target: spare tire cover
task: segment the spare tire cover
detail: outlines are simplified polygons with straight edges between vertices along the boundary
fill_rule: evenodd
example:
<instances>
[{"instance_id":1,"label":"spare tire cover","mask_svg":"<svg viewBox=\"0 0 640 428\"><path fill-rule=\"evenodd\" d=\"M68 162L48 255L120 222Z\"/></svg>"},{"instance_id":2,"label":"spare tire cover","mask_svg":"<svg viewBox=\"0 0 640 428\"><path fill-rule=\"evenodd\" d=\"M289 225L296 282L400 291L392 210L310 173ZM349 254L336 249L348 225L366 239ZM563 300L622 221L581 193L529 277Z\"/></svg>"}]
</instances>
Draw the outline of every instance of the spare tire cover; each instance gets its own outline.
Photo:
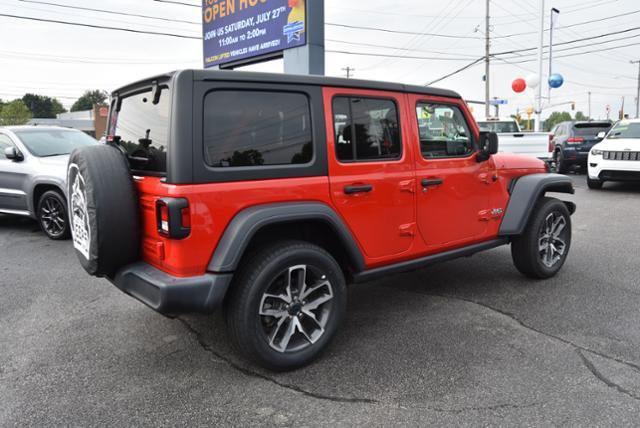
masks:
<instances>
[{"instance_id":1,"label":"spare tire cover","mask_svg":"<svg viewBox=\"0 0 640 428\"><path fill-rule=\"evenodd\" d=\"M118 269L139 259L140 237L140 225L138 195L126 159L117 148L105 145L96 145L76 149L71 153L68 166L67 185L70 222L74 248L80 262L86 271L92 275L112 277Z\"/></svg>"}]
</instances>

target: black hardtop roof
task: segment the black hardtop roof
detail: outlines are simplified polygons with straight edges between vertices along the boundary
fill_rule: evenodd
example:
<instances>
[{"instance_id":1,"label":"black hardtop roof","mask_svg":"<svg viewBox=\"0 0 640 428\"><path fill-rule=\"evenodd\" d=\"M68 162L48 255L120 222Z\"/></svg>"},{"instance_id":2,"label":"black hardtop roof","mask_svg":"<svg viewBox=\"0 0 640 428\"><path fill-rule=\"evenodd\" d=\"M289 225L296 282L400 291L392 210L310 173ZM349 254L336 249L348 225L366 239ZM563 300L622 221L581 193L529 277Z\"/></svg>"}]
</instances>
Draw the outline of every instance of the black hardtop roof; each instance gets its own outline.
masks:
<instances>
[{"instance_id":1,"label":"black hardtop roof","mask_svg":"<svg viewBox=\"0 0 640 428\"><path fill-rule=\"evenodd\" d=\"M275 83L297 85L311 85L376 90L430 95L461 99L460 95L453 91L445 89L389 82L362 80L322 76L285 74L219 70L180 70L141 80L118 89L114 93L125 93L136 86L156 80L166 80L175 74L189 72L193 73L193 79L197 81L222 81L268 83Z\"/></svg>"}]
</instances>

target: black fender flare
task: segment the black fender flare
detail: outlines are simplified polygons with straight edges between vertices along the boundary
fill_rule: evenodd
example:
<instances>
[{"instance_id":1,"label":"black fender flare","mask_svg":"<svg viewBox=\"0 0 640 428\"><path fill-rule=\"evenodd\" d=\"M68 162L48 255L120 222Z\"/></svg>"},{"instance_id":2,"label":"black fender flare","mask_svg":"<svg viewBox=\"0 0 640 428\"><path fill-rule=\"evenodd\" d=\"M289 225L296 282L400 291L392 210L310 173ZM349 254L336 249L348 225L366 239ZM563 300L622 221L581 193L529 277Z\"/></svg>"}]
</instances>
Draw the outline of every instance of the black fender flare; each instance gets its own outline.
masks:
<instances>
[{"instance_id":1,"label":"black fender flare","mask_svg":"<svg viewBox=\"0 0 640 428\"><path fill-rule=\"evenodd\" d=\"M551 174L541 173L537 174L526 175L517 179L511 186L510 197L499 231L499 236L512 236L519 235L523 233L536 201L547 192L555 192L571 194L575 193L572 180L566 176L558 174ZM576 205L571 202L563 201L567 206L571 214L575 213Z\"/></svg>"},{"instance_id":2,"label":"black fender flare","mask_svg":"<svg viewBox=\"0 0 640 428\"><path fill-rule=\"evenodd\" d=\"M234 217L226 228L216 248L208 266L208 272L232 272L236 270L242 256L251 240L260 229L269 225L308 220L317 220L328 224L337 234L354 268L357 272L365 270L364 258L350 231L336 212L326 204L317 202L300 202L298 203L280 203L252 206L241 211Z\"/></svg>"}]
</instances>

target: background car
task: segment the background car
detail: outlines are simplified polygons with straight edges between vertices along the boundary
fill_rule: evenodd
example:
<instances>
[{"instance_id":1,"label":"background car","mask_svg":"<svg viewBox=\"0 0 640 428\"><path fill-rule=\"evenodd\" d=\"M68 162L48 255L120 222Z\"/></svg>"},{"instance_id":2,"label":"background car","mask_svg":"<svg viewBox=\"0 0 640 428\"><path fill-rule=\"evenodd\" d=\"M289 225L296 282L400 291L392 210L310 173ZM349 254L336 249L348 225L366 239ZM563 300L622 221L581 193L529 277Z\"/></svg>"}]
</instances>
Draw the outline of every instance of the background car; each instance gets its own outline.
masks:
<instances>
[{"instance_id":1,"label":"background car","mask_svg":"<svg viewBox=\"0 0 640 428\"><path fill-rule=\"evenodd\" d=\"M611 128L612 123L608 121L599 121L575 122L567 121L556 125L552 132L553 136L550 144L553 148L553 160L556 166L556 172L561 173L567 173L572 166L577 165L586 169L589 152L593 146L602 140L598 135L602 132L606 132Z\"/></svg>"},{"instance_id":2,"label":"background car","mask_svg":"<svg viewBox=\"0 0 640 428\"><path fill-rule=\"evenodd\" d=\"M67 164L69 155L74 148L95 144L96 140L81 131L58 127L25 126L0 128L0 213L25 216L36 219L47 236L52 239L67 239L70 234L65 193Z\"/></svg>"},{"instance_id":3,"label":"background car","mask_svg":"<svg viewBox=\"0 0 640 428\"><path fill-rule=\"evenodd\" d=\"M483 121L478 121L479 130L495 132L499 135L500 152L512 153L526 155L536 157L548 163L552 161L553 148L551 144L551 134L547 132L538 132L522 131L518 122L514 119L497 119L493 118Z\"/></svg>"},{"instance_id":4,"label":"background car","mask_svg":"<svg viewBox=\"0 0 640 428\"><path fill-rule=\"evenodd\" d=\"M635 181L640 182L640 119L624 120L617 123L600 143L593 147L588 157L588 187L594 189L600 189L605 181Z\"/></svg>"}]
</instances>

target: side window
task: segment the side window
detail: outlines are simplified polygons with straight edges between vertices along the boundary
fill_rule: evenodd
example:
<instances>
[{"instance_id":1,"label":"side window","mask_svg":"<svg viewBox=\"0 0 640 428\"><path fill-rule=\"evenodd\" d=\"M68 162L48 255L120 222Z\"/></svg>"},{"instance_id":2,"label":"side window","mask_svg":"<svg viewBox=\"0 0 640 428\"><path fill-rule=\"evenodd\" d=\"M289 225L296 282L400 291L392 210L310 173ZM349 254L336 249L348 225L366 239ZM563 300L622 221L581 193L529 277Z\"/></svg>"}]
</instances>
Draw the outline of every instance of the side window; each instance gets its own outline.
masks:
<instances>
[{"instance_id":1,"label":"side window","mask_svg":"<svg viewBox=\"0 0 640 428\"><path fill-rule=\"evenodd\" d=\"M6 158L4 152L6 148L13 147L14 145L11 140L7 136L0 134L0 160L5 160Z\"/></svg>"},{"instance_id":2,"label":"side window","mask_svg":"<svg viewBox=\"0 0 640 428\"><path fill-rule=\"evenodd\" d=\"M297 93L250 91L237 91L221 90L208 93L204 101L204 157L207 165L215 167L235 167L304 164L311 162L313 154L310 107L307 96Z\"/></svg>"},{"instance_id":3,"label":"side window","mask_svg":"<svg viewBox=\"0 0 640 428\"><path fill-rule=\"evenodd\" d=\"M474 151L472 135L467 123L460 109L456 106L430 103L419 103L416 108L419 131L421 152L424 159L468 156Z\"/></svg>"},{"instance_id":4,"label":"side window","mask_svg":"<svg viewBox=\"0 0 640 428\"><path fill-rule=\"evenodd\" d=\"M336 147L336 155L338 160L347 162L354 161L393 160L401 158L401 143L398 113L396 105L392 100L384 99L345 97L336 97L333 101L333 109Z\"/></svg>"}]
</instances>

